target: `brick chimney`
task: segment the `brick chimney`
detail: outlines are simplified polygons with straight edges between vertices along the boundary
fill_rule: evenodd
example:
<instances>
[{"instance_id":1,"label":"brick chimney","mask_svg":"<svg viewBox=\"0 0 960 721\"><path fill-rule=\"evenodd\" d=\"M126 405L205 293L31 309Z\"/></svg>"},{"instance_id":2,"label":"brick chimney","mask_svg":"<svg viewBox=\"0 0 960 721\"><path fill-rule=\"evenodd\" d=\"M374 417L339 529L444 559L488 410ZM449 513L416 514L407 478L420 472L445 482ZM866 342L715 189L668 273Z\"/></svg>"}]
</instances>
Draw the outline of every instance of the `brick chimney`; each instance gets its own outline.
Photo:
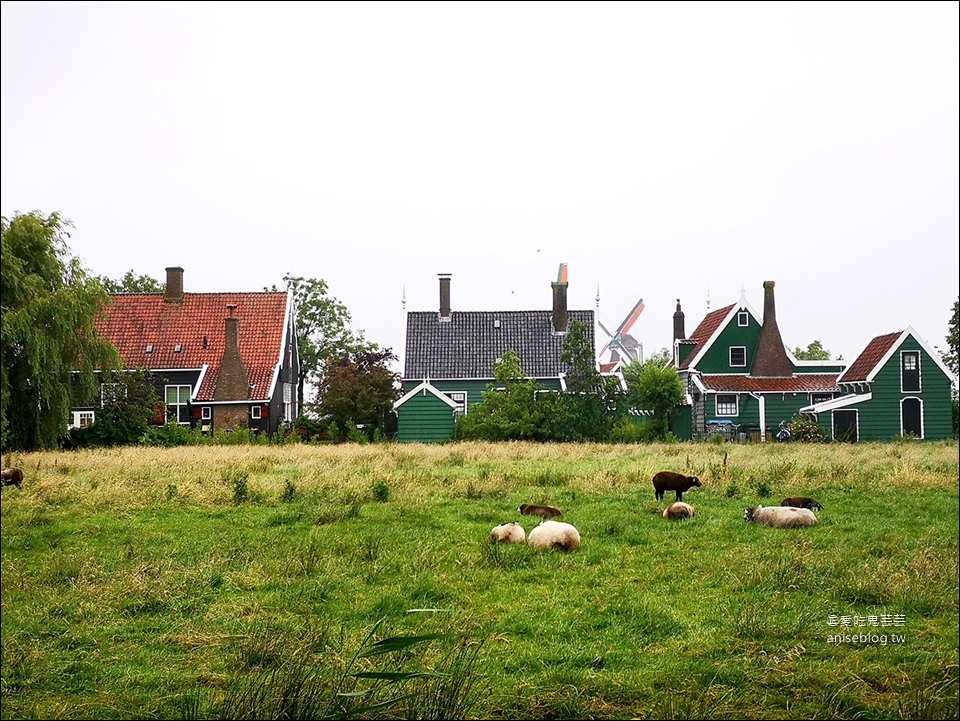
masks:
<instances>
[{"instance_id":1,"label":"brick chimney","mask_svg":"<svg viewBox=\"0 0 960 721\"><path fill-rule=\"evenodd\" d=\"M236 305L230 303L227 307L229 313L225 320L225 345L216 388L214 392L214 401L236 401L249 399L250 390L239 347L239 319L235 314Z\"/></svg>"},{"instance_id":2,"label":"brick chimney","mask_svg":"<svg viewBox=\"0 0 960 721\"><path fill-rule=\"evenodd\" d=\"M764 306L763 325L751 368L750 375L754 377L770 377L774 378L793 377L792 368L781 338L776 319L773 281L765 281L763 285L764 289Z\"/></svg>"},{"instance_id":3,"label":"brick chimney","mask_svg":"<svg viewBox=\"0 0 960 721\"><path fill-rule=\"evenodd\" d=\"M674 340L681 340L685 339L685 316L681 308L680 300L678 297L677 301L676 310L673 316L673 336Z\"/></svg>"},{"instance_id":4,"label":"brick chimney","mask_svg":"<svg viewBox=\"0 0 960 721\"><path fill-rule=\"evenodd\" d=\"M567 294L568 283L564 281L562 282L552 282L553 298L552 331L557 334L567 333L568 325Z\"/></svg>"},{"instance_id":5,"label":"brick chimney","mask_svg":"<svg viewBox=\"0 0 960 721\"><path fill-rule=\"evenodd\" d=\"M451 297L450 293L451 283L451 274L447 273L438 274L440 281L440 307L439 320L442 322L447 322L451 320Z\"/></svg>"},{"instance_id":6,"label":"brick chimney","mask_svg":"<svg viewBox=\"0 0 960 721\"><path fill-rule=\"evenodd\" d=\"M183 275L184 269L180 267L166 267L166 285L164 295L164 302L182 303L184 298L183 281Z\"/></svg>"}]
</instances>

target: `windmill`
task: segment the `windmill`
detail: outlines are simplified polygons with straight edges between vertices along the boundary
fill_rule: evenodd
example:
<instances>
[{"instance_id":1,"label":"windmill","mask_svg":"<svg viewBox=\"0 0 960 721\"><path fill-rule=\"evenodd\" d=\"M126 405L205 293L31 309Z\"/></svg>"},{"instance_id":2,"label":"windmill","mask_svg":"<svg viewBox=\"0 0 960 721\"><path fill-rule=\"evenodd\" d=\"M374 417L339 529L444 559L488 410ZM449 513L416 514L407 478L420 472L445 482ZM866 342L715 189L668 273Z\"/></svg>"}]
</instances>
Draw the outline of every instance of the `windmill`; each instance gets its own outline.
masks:
<instances>
[{"instance_id":1,"label":"windmill","mask_svg":"<svg viewBox=\"0 0 960 721\"><path fill-rule=\"evenodd\" d=\"M642 297L635 305L616 329L612 333L598 317L597 321L600 328L609 339L598 354L601 364L615 363L619 362L629 363L635 360L642 362L643 358L642 344L633 336L629 332L638 319L644 308ZM604 363L604 355L609 350L610 355L608 360ZM599 287L596 301L599 308Z\"/></svg>"}]
</instances>

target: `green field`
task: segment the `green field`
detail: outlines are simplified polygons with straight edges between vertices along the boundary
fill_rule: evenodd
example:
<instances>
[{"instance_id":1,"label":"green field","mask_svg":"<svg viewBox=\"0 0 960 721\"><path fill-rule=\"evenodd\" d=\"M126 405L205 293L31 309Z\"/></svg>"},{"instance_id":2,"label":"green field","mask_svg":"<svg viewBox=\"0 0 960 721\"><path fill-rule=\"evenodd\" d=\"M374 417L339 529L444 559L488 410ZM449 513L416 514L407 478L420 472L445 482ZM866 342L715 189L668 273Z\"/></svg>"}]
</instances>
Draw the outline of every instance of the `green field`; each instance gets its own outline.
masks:
<instances>
[{"instance_id":1,"label":"green field","mask_svg":"<svg viewBox=\"0 0 960 721\"><path fill-rule=\"evenodd\" d=\"M578 445L494 444L141 448L5 455L2 464L24 468L24 486L2 491L2 718L304 718L342 715L387 718L958 718L958 445L954 442L842 445L760 444ZM498 523L519 519L529 534L537 519L517 516L520 503L558 505L583 536L581 549L571 553L492 545L487 534ZM782 531L743 522L743 508L796 495L815 496L824 506L817 527ZM650 482L658 469L699 475L704 485L683 495L698 513L691 521L666 521Z\"/></svg>"}]
</instances>

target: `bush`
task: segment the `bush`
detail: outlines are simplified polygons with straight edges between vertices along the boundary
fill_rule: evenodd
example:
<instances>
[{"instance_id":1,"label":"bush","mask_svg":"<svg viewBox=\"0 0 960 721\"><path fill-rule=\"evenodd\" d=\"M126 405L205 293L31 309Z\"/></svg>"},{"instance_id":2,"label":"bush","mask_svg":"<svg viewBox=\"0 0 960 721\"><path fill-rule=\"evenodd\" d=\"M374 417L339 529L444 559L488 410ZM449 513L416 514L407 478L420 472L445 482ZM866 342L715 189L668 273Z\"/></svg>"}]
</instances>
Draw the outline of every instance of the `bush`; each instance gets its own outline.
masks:
<instances>
[{"instance_id":1,"label":"bush","mask_svg":"<svg viewBox=\"0 0 960 721\"><path fill-rule=\"evenodd\" d=\"M829 440L826 433L813 418L803 415L797 415L792 418L790 425L792 440L796 442L820 443L824 443Z\"/></svg>"},{"instance_id":2,"label":"bush","mask_svg":"<svg viewBox=\"0 0 960 721\"><path fill-rule=\"evenodd\" d=\"M155 426L148 429L141 439L141 443L148 446L171 447L190 445L198 445L208 442L198 430L192 430L187 426L183 426L176 423L168 423L162 426Z\"/></svg>"}]
</instances>

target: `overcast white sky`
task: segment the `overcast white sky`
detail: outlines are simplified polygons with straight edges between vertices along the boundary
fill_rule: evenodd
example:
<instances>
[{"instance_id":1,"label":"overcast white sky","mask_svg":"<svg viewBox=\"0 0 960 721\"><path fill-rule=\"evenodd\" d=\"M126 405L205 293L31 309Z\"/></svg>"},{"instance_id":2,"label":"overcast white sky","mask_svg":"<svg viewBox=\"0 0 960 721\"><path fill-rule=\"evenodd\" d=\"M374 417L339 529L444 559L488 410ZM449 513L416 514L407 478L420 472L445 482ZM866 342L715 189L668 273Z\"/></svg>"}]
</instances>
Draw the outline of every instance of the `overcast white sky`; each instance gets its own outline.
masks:
<instances>
[{"instance_id":1,"label":"overcast white sky","mask_svg":"<svg viewBox=\"0 0 960 721\"><path fill-rule=\"evenodd\" d=\"M325 280L367 338L403 356L403 295L408 310L436 310L439 302L437 273L451 272L453 310L547 310L559 263L569 263L569 308L595 309L599 284L601 320L615 327L641 297L646 307L633 331L648 353L670 345L676 298L681 299L689 335L708 310L738 301L742 288L756 311L763 312L762 282L775 280L778 324L786 346L804 348L814 339L851 362L872 337L913 326L928 343L944 349L948 320L960 293L958 153L958 3L255 3L3 2L2 7L2 214L58 211L76 225L68 245L92 273L119 279L128 269L163 281L166 266L183 266L185 291L256 291L281 282L286 273Z\"/></svg>"}]
</instances>

